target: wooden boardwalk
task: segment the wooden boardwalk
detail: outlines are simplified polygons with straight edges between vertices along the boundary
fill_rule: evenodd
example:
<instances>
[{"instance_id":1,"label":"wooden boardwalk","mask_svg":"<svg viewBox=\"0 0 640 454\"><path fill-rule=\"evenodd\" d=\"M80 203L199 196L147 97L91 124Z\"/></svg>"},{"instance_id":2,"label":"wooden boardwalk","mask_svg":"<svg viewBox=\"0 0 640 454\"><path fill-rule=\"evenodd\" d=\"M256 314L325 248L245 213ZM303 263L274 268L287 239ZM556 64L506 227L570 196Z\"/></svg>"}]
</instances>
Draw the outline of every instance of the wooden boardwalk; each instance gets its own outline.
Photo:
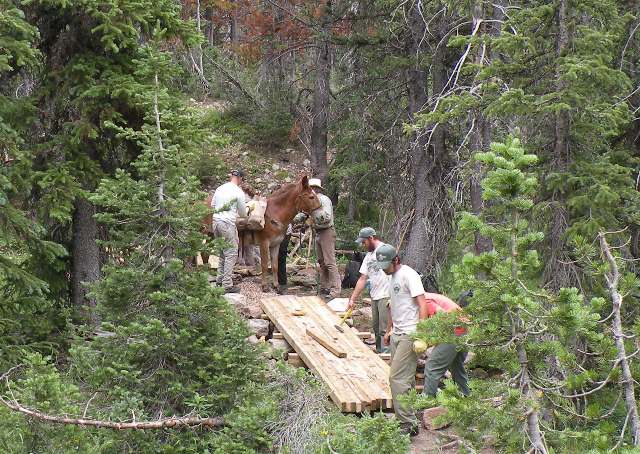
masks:
<instances>
[{"instance_id":1,"label":"wooden boardwalk","mask_svg":"<svg viewBox=\"0 0 640 454\"><path fill-rule=\"evenodd\" d=\"M299 297L286 295L264 299L261 304L264 311L310 370L324 382L329 391L330 396L343 412L357 413L365 411L392 408L392 401L388 378L389 368L385 361L363 343L356 330L343 323L342 327L344 332L339 332L334 326L340 322L340 317L335 313L318 297ZM307 333L308 330L333 344L337 349L346 353L346 357L340 358Z\"/></svg>"}]
</instances>

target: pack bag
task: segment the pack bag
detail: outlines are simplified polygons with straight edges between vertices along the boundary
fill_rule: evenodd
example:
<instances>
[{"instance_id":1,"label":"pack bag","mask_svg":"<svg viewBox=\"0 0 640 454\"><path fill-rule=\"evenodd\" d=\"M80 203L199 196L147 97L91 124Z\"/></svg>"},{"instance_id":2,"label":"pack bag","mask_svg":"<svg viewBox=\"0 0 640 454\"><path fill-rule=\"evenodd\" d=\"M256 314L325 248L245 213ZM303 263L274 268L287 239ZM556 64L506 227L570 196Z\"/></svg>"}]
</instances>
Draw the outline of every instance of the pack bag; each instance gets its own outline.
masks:
<instances>
[{"instance_id":1,"label":"pack bag","mask_svg":"<svg viewBox=\"0 0 640 454\"><path fill-rule=\"evenodd\" d=\"M265 215L267 207L267 199L264 197L257 197L248 204L250 209L249 214L247 219L247 223L246 227L250 230L263 230L265 223Z\"/></svg>"},{"instance_id":2,"label":"pack bag","mask_svg":"<svg viewBox=\"0 0 640 454\"><path fill-rule=\"evenodd\" d=\"M332 223L332 219L329 213L321 208L319 208L312 213L313 225L316 229L321 230L331 227Z\"/></svg>"}]
</instances>

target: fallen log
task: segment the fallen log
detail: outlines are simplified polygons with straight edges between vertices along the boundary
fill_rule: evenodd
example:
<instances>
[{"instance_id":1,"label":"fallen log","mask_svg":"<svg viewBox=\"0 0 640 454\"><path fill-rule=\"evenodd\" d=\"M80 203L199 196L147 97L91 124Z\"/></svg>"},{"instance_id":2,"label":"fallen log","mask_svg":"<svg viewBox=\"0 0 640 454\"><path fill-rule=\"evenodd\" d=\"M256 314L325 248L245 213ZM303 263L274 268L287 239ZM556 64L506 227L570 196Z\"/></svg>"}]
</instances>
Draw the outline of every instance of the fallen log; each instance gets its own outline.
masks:
<instances>
[{"instance_id":1,"label":"fallen log","mask_svg":"<svg viewBox=\"0 0 640 454\"><path fill-rule=\"evenodd\" d=\"M73 425L88 427L105 428L118 430L133 429L140 430L155 429L195 427L199 426L214 429L223 428L225 424L223 417L172 417L154 421L115 422L82 418L73 418L46 414L23 406L16 401L10 402L4 399L0 398L0 402L9 408L25 415L28 417L42 421L51 423Z\"/></svg>"}]
</instances>

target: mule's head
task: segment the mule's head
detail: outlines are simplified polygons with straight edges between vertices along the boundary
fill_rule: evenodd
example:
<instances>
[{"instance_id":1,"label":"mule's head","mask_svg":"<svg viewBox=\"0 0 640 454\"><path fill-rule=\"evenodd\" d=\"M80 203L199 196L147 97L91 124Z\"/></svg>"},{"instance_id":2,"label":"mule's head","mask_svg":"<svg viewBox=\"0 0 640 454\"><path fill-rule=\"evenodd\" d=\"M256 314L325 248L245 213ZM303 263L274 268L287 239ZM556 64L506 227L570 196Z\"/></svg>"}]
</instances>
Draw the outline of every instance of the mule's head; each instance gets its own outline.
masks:
<instances>
[{"instance_id":1,"label":"mule's head","mask_svg":"<svg viewBox=\"0 0 640 454\"><path fill-rule=\"evenodd\" d=\"M296 207L299 212L303 212L308 214L312 212L321 207L321 203L314 191L313 191L309 185L308 178L305 174L301 179L298 184L299 188L299 194L296 200Z\"/></svg>"}]
</instances>

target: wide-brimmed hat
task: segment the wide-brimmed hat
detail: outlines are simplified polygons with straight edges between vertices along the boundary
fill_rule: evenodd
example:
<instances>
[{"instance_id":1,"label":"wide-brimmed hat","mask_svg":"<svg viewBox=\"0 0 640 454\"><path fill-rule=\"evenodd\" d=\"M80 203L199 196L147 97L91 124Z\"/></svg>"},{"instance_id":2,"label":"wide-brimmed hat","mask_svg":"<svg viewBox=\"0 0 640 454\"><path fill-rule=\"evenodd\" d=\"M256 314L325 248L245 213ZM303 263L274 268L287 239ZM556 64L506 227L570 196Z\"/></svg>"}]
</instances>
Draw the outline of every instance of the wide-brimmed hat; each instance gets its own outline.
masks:
<instances>
[{"instance_id":1,"label":"wide-brimmed hat","mask_svg":"<svg viewBox=\"0 0 640 454\"><path fill-rule=\"evenodd\" d=\"M310 187L317 187L321 189L321 190L325 190L324 189L321 184L321 180L317 178L312 178L308 180L308 183Z\"/></svg>"}]
</instances>

